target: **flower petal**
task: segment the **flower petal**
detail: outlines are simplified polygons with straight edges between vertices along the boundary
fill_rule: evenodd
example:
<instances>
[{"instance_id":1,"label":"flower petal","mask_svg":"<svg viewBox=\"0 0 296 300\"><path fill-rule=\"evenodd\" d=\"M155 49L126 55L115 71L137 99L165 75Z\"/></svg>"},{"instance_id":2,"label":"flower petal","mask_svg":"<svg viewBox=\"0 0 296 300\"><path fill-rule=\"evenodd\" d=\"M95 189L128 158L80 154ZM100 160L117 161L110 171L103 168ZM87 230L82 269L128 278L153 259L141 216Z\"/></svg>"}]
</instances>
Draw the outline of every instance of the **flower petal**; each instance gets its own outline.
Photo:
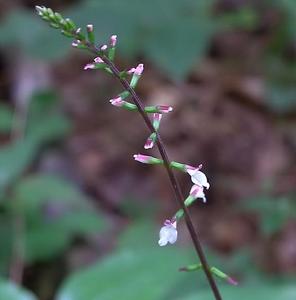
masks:
<instances>
[{"instance_id":1,"label":"flower petal","mask_svg":"<svg viewBox=\"0 0 296 300\"><path fill-rule=\"evenodd\" d=\"M195 172L191 174L190 174L188 170L188 172L191 176L191 178L192 182L198 185L206 187L208 189L210 185L209 184L207 180L207 179L206 175L202 172L198 170L195 170Z\"/></svg>"}]
</instances>

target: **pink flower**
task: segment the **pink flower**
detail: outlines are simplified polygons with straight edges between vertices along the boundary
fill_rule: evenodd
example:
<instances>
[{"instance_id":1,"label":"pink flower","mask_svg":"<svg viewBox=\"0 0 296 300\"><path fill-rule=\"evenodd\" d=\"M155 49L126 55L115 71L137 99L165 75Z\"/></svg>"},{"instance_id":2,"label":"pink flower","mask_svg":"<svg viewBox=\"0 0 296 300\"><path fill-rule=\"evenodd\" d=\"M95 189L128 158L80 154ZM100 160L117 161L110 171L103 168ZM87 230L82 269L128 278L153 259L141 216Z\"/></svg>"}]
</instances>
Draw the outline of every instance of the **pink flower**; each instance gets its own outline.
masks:
<instances>
[{"instance_id":1,"label":"pink flower","mask_svg":"<svg viewBox=\"0 0 296 300\"><path fill-rule=\"evenodd\" d=\"M136 68L134 72L135 75L140 76L141 76L142 73L144 69L144 65L143 64L139 64Z\"/></svg>"},{"instance_id":2,"label":"pink flower","mask_svg":"<svg viewBox=\"0 0 296 300\"><path fill-rule=\"evenodd\" d=\"M116 97L118 98L111 99L109 102L113 105L118 107L122 107L125 101L123 101L121 97Z\"/></svg>"},{"instance_id":3,"label":"pink flower","mask_svg":"<svg viewBox=\"0 0 296 300\"><path fill-rule=\"evenodd\" d=\"M76 40L72 42L72 47L76 47L75 48L79 46L81 43L81 41L80 40Z\"/></svg>"},{"instance_id":4,"label":"pink flower","mask_svg":"<svg viewBox=\"0 0 296 300\"><path fill-rule=\"evenodd\" d=\"M104 63L104 62L100 57L96 57L94 60L95 63Z\"/></svg>"},{"instance_id":5,"label":"pink flower","mask_svg":"<svg viewBox=\"0 0 296 300\"><path fill-rule=\"evenodd\" d=\"M91 69L95 69L96 68L95 64L91 63L90 63L86 65L85 64L84 70Z\"/></svg>"},{"instance_id":6,"label":"pink flower","mask_svg":"<svg viewBox=\"0 0 296 300\"><path fill-rule=\"evenodd\" d=\"M156 106L160 113L167 113L172 111L173 109L173 107L166 105L158 105Z\"/></svg>"},{"instance_id":7,"label":"pink flower","mask_svg":"<svg viewBox=\"0 0 296 300\"><path fill-rule=\"evenodd\" d=\"M149 149L153 148L154 144L154 143L153 139L149 136L146 141L144 147L144 149Z\"/></svg>"},{"instance_id":8,"label":"pink flower","mask_svg":"<svg viewBox=\"0 0 296 300\"><path fill-rule=\"evenodd\" d=\"M153 116L153 121L158 122L160 122L162 118L162 114L156 113L154 113Z\"/></svg>"},{"instance_id":9,"label":"pink flower","mask_svg":"<svg viewBox=\"0 0 296 300\"><path fill-rule=\"evenodd\" d=\"M144 69L144 65L143 64L139 64L136 68L132 68L126 72L129 74L134 74L138 76L142 76L141 75Z\"/></svg>"},{"instance_id":10,"label":"pink flower","mask_svg":"<svg viewBox=\"0 0 296 300\"><path fill-rule=\"evenodd\" d=\"M111 47L115 47L117 42L117 35L112 35L110 38L110 43Z\"/></svg>"},{"instance_id":11,"label":"pink flower","mask_svg":"<svg viewBox=\"0 0 296 300\"><path fill-rule=\"evenodd\" d=\"M87 28L87 32L90 32L88 33L93 32L93 25L91 24L89 24L85 27Z\"/></svg>"},{"instance_id":12,"label":"pink flower","mask_svg":"<svg viewBox=\"0 0 296 300\"><path fill-rule=\"evenodd\" d=\"M136 154L133 156L135 160L140 162L143 163L149 163L153 157L140 154Z\"/></svg>"},{"instance_id":13,"label":"pink flower","mask_svg":"<svg viewBox=\"0 0 296 300\"><path fill-rule=\"evenodd\" d=\"M237 286L235 285L238 285L238 282L229 276L226 278L226 279L229 284Z\"/></svg>"},{"instance_id":14,"label":"pink flower","mask_svg":"<svg viewBox=\"0 0 296 300\"><path fill-rule=\"evenodd\" d=\"M132 68L126 72L130 75L134 73L136 69L134 68Z\"/></svg>"},{"instance_id":15,"label":"pink flower","mask_svg":"<svg viewBox=\"0 0 296 300\"><path fill-rule=\"evenodd\" d=\"M107 45L103 45L103 47L102 45L100 49L103 51L107 50L108 46L107 48Z\"/></svg>"}]
</instances>

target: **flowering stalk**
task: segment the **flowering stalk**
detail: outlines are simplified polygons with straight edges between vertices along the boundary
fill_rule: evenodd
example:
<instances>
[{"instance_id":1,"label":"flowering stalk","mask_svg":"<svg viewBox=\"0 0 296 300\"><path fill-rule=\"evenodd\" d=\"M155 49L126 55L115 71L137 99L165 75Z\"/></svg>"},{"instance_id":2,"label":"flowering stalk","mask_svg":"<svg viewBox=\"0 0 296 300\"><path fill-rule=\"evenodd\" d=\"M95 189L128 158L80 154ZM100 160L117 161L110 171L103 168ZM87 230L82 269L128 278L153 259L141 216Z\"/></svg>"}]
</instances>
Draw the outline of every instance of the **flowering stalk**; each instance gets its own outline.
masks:
<instances>
[{"instance_id":1,"label":"flowering stalk","mask_svg":"<svg viewBox=\"0 0 296 300\"><path fill-rule=\"evenodd\" d=\"M139 65L137 68L129 70L128 72L120 72L111 59L106 55L107 45L97 47L88 37L88 39L80 32L77 33L76 25L72 22L64 20L60 15L57 16L52 10L45 7L35 6L41 18L50 23L55 28L60 29L64 35L75 39L75 44L78 48L85 49L97 56L101 58L114 77L118 79L124 89L132 99L150 132L156 134L156 143L162 159L162 162L167 172L175 194L176 199L183 210L186 223L196 251L200 259L200 261L209 283L214 296L216 300L221 300L222 298L216 284L205 256L197 234L194 228L188 209L183 201L184 198L177 180L170 166L171 163L169 159L163 142L158 132L154 127L141 100L134 90L135 85L139 79L143 71L143 66ZM134 74L130 84L126 79L127 73ZM174 222L169 224L165 224L165 226L173 226ZM167 109L166 112L172 111L171 109ZM168 238L171 238L171 231ZM141 158L146 162L146 158ZM192 177L196 175L193 172Z\"/></svg>"}]
</instances>

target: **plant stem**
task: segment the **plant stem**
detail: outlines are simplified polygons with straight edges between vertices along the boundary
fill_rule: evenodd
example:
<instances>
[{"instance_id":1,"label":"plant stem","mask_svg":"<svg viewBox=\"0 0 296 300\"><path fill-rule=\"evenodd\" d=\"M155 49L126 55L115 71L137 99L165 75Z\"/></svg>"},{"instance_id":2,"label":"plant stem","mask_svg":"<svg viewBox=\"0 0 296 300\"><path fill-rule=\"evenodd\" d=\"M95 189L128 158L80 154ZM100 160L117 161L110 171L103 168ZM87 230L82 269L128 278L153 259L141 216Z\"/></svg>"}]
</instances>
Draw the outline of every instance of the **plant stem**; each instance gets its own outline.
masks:
<instances>
[{"instance_id":1,"label":"plant stem","mask_svg":"<svg viewBox=\"0 0 296 300\"><path fill-rule=\"evenodd\" d=\"M85 44L92 53L99 55L110 69L115 77L117 78L126 91L130 93L132 99L150 132L157 134L157 139L156 143L161 156L164 162L165 167L174 191L175 197L180 206L183 210L186 223L188 229L196 251L201 263L214 296L216 300L222 300L219 290L213 277L208 263L196 231L195 231L192 220L190 216L188 208L185 205L183 200L184 198L178 182L174 173L170 167L170 161L167 154L165 147L159 132L155 130L151 121L148 115L144 110L144 106L140 98L135 91L130 85L128 81L120 76L120 72L113 62L106 57L101 55L101 50L97 48L92 44L85 42Z\"/></svg>"}]
</instances>

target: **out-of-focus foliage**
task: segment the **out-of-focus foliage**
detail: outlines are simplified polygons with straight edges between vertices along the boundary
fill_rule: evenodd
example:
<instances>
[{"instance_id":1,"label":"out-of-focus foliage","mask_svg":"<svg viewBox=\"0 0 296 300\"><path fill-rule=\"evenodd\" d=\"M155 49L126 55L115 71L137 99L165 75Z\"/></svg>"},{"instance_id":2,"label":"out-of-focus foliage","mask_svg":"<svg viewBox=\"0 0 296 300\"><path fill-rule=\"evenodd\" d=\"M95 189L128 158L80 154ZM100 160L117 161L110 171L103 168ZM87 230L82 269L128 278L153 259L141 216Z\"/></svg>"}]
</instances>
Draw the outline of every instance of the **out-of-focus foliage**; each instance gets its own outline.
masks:
<instances>
[{"instance_id":1,"label":"out-of-focus foliage","mask_svg":"<svg viewBox=\"0 0 296 300\"><path fill-rule=\"evenodd\" d=\"M39 154L40 149L49 142L56 141L65 136L71 126L63 114L57 111L56 98L52 93L47 92L38 94L33 98L29 107L27 125L23 136L0 150L1 190L1 210L0 214L1 234L0 263L2 273L7 268L10 261L15 236L14 227L14 218L21 218L24 223L25 230L23 235L25 262L30 263L47 260L63 253L76 235L86 235L99 232L103 224L102 217L97 213L89 199L85 196L71 183L57 176L42 174L35 174L30 176L22 177L25 171ZM2 112L8 116L7 120L11 119L12 113L5 107ZM9 128L10 120L5 128L13 131L13 127Z\"/></svg>"},{"instance_id":2,"label":"out-of-focus foliage","mask_svg":"<svg viewBox=\"0 0 296 300\"><path fill-rule=\"evenodd\" d=\"M187 264L194 257L193 253L173 247L159 248L156 244L155 229L147 224L134 224L123 236L119 243L117 251L102 261L91 267L70 276L61 288L57 300L78 300L87 299L92 300L96 299L109 300L118 298L134 300L139 299L148 300L171 299L175 300L212 299L212 293L207 287L202 272L194 273L181 273L177 271L179 267ZM218 282L223 296L228 299L249 299L252 293L252 299L258 300L264 298L272 300L293 300L296 296L296 287L288 281L283 285L270 280L264 280L258 276L256 282L250 278L242 281L238 287L232 287L223 282ZM241 262L237 265L246 277L249 271ZM256 275L255 266L249 265L252 278ZM220 258L210 257L211 261L219 262ZM197 292L193 289L198 287Z\"/></svg>"},{"instance_id":3,"label":"out-of-focus foliage","mask_svg":"<svg viewBox=\"0 0 296 300\"><path fill-rule=\"evenodd\" d=\"M33 294L21 288L10 282L2 281L0 281L0 293L1 299L10 300L36 300L35 296L33 296Z\"/></svg>"},{"instance_id":4,"label":"out-of-focus foliage","mask_svg":"<svg viewBox=\"0 0 296 300\"><path fill-rule=\"evenodd\" d=\"M145 223L141 224L136 224L127 231L119 242L118 249L111 255L102 262L100 261L95 265L85 270L72 275L63 285L58 295L58 300L107 299L114 299L118 298L134 300L135 299L151 300L164 298L178 279L185 275L178 272L179 267L190 262L187 251L174 247L161 248L157 245L156 228L148 224Z\"/></svg>"},{"instance_id":5,"label":"out-of-focus foliage","mask_svg":"<svg viewBox=\"0 0 296 300\"><path fill-rule=\"evenodd\" d=\"M3 104L0 104L0 131L1 133L5 133L10 132L12 125L13 117L13 113L10 108Z\"/></svg>"},{"instance_id":6,"label":"out-of-focus foliage","mask_svg":"<svg viewBox=\"0 0 296 300\"><path fill-rule=\"evenodd\" d=\"M71 184L61 178L45 175L37 175L23 179L15 188L15 193L12 197L11 204L16 214L23 216L26 225L25 246L26 261L30 262L49 259L63 252L76 235L86 235L92 233L97 233L102 227L102 218L94 209L90 201L76 188Z\"/></svg>"},{"instance_id":7,"label":"out-of-focus foliage","mask_svg":"<svg viewBox=\"0 0 296 300\"><path fill-rule=\"evenodd\" d=\"M262 197L258 197L254 199L251 199L243 204L242 207L244 211L250 211L254 212L258 214L260 220L261 228L262 232L267 235L272 234L280 230L285 224L286 221L295 218L296 220L296 208L295 199L291 199L287 197L278 198Z\"/></svg>"},{"instance_id":8,"label":"out-of-focus foliage","mask_svg":"<svg viewBox=\"0 0 296 300\"><path fill-rule=\"evenodd\" d=\"M45 94L36 95L32 100L29 108L28 117L27 129L25 129L24 137L4 146L0 150L0 194L15 180L19 177L22 173L36 157L41 146L47 143L63 137L69 128L69 123L66 118L56 111L56 102L57 98L53 95L47 93ZM8 109L7 107L3 106L0 114L6 115L6 126L5 131L11 131L13 130L11 121L13 112Z\"/></svg>"},{"instance_id":9,"label":"out-of-focus foliage","mask_svg":"<svg viewBox=\"0 0 296 300\"><path fill-rule=\"evenodd\" d=\"M227 287L221 287L221 293L225 299L234 299L249 300L251 294L251 298L255 300L267 299L272 300L276 300L280 299L285 300L291 300L295 299L296 295L296 289L293 284L287 285L277 285L272 283L263 285L259 281L257 285L250 285L240 286L239 288ZM193 293L191 296L177 299L175 300L192 300L196 299L205 300L209 300L213 298L212 294L208 291L204 290L199 293L199 295Z\"/></svg>"}]
</instances>

